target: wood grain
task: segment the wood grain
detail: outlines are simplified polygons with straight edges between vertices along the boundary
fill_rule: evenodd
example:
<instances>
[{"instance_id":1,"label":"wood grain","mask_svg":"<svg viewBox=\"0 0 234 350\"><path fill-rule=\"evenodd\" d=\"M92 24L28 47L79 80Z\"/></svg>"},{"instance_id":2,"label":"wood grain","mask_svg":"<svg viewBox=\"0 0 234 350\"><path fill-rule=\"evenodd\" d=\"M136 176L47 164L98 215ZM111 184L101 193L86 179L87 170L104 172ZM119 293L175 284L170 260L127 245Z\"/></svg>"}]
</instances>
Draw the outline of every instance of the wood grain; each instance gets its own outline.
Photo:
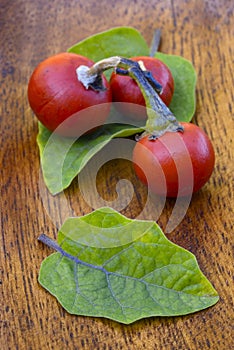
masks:
<instances>
[{"instance_id":1,"label":"wood grain","mask_svg":"<svg viewBox=\"0 0 234 350\"><path fill-rule=\"evenodd\" d=\"M192 1L184 0L172 1L114 0L93 1L65 0L59 1L1 0L0 7L0 109L1 133L0 145L1 163L1 253L0 257L1 275L1 349L55 350L64 349L201 349L233 349L233 204L233 176L234 172L233 145L234 127L233 118L234 86L233 63L234 31L233 0ZM120 25L129 25L139 29L150 45L153 30L157 27L162 28L161 51L184 56L193 62L198 73L197 96L197 108L194 121L206 130L213 142L216 155L215 170L208 184L194 196L186 215L180 223L167 237L195 254L202 270L218 291L221 300L213 307L188 316L171 318L151 318L139 321L129 327L104 319L72 316L65 312L55 299L38 284L37 279L41 261L52 252L37 242L38 235L43 232L55 237L62 217L63 204L59 198L51 204L51 214L46 213L45 202L50 195L44 194L42 199L39 184L39 156L36 143L37 123L27 101L27 85L30 75L37 64L48 56L65 50L78 41L97 32ZM100 194L106 199L114 199L116 182L120 177L130 179L136 191L133 200L122 212L129 217L136 217L143 209L147 195L146 189L137 182L130 162L113 160L100 170L97 184ZM66 199L75 215L82 215L91 211L92 207L82 197L75 182L65 193ZM175 201L167 201L158 223L165 228Z\"/></svg>"}]
</instances>

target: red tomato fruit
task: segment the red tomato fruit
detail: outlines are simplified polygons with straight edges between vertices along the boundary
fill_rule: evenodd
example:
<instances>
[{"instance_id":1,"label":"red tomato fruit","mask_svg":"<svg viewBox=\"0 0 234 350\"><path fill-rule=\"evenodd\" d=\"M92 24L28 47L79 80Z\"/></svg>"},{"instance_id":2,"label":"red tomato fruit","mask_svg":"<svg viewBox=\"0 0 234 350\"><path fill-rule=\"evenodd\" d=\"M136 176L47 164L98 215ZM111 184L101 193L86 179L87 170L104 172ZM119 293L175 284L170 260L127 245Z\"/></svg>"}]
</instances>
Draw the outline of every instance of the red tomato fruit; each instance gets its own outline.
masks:
<instances>
[{"instance_id":1,"label":"red tomato fruit","mask_svg":"<svg viewBox=\"0 0 234 350\"><path fill-rule=\"evenodd\" d=\"M181 123L184 127L184 132L167 132L159 138L155 140L149 140L148 135L139 140L134 148L133 155L134 168L138 177L143 183L148 184L149 188L155 193L162 196L173 197L177 197L188 196L197 191L207 182L211 175L214 167L215 157L213 147L207 135L197 126L191 123Z\"/></svg>"},{"instance_id":2,"label":"red tomato fruit","mask_svg":"<svg viewBox=\"0 0 234 350\"><path fill-rule=\"evenodd\" d=\"M131 77L119 75L113 72L111 76L110 83L111 88L112 92L113 102L123 102L120 104L116 104L116 107L124 114L132 119L139 120L145 120L147 117L146 111L142 112L144 110L141 108L134 108L133 104L139 105L145 107L145 100L141 91L136 82ZM155 79L161 84L163 89L161 94L159 95L163 102L168 106L171 102L174 91L174 81L171 73L167 66L161 61L153 57L141 56L131 58L131 60L136 61L142 61L146 69L150 71Z\"/></svg>"},{"instance_id":3,"label":"red tomato fruit","mask_svg":"<svg viewBox=\"0 0 234 350\"><path fill-rule=\"evenodd\" d=\"M91 89L86 89L77 77L76 69L81 65L92 66L94 62L80 55L64 52L48 58L39 64L34 71L29 81L28 88L28 98L30 106L41 123L49 129L65 136L78 136L92 129L98 125L102 125L108 116L110 109L110 103L112 99L111 92L109 84L103 75L103 83L106 90L102 91L94 91ZM89 109L87 108L94 106L96 108Z\"/></svg>"}]
</instances>

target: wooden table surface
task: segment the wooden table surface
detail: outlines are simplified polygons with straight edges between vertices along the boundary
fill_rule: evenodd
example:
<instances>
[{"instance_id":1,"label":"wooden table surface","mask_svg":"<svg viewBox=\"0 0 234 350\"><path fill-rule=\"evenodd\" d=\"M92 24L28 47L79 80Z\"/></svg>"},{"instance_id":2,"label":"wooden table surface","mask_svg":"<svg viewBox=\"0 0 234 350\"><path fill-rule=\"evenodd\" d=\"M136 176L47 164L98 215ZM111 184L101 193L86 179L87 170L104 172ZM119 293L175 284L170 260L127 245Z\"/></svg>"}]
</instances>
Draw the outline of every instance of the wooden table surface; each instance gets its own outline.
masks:
<instances>
[{"instance_id":1,"label":"wooden table surface","mask_svg":"<svg viewBox=\"0 0 234 350\"><path fill-rule=\"evenodd\" d=\"M1 350L26 349L169 349L233 349L234 345L231 335L233 324L233 181L234 168L233 149L234 125L233 121L234 107L234 76L233 53L234 41L233 0L164 1L122 0L85 1L73 0L36 1L26 0L0 0L0 72L1 168L1 256ZM215 170L208 184L194 196L185 217L173 231L167 235L169 239L194 253L203 272L219 293L221 299L215 306L200 312L182 317L166 318L148 318L127 326L105 319L73 316L64 311L55 299L39 285L37 280L41 261L52 252L38 242L37 237L43 232L55 238L57 231L56 222L47 214L39 189L39 154L36 142L37 124L27 100L27 84L31 73L38 63L49 56L62 51L90 35L113 27L124 25L132 26L139 30L150 45L153 29L162 28L162 40L160 48L162 52L181 55L192 61L198 74L197 91L197 107L194 121L207 131L214 145L216 156ZM115 196L116 179L125 178L136 181L130 162L113 160L99 174L97 186L106 200ZM78 187L75 182L65 193L76 215L82 215L92 210L80 195ZM146 193L144 186L134 186L138 191L131 202L122 212L133 219L144 207ZM164 229L174 202L168 200L159 220L160 226Z\"/></svg>"}]
</instances>

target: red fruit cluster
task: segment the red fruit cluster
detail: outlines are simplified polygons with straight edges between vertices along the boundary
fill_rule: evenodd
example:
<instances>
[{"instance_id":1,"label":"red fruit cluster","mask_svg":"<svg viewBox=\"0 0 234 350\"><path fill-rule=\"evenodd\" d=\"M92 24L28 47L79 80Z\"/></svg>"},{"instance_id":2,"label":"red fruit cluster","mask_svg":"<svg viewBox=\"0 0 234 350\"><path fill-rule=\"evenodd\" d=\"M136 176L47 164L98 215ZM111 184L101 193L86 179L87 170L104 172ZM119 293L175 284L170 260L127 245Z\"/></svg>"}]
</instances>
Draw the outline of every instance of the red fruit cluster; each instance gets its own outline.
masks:
<instances>
[{"instance_id":1,"label":"red fruit cluster","mask_svg":"<svg viewBox=\"0 0 234 350\"><path fill-rule=\"evenodd\" d=\"M36 67L29 81L28 88L28 99L31 107L40 122L51 131L55 131L64 136L79 136L105 123L110 111L111 101L120 102L119 107L126 116L135 119L146 119L148 115L141 110L135 106L145 106L145 99L137 83L130 77L112 73L110 84L102 74L102 83L105 89L101 91L95 91L84 86L78 79L76 69L82 65L89 67L93 66L94 62L83 56L71 53L61 53L45 60ZM189 123L182 123L185 132L168 132L155 140L150 140L147 135L137 142L133 154L134 167L137 175L142 182L148 185L153 192L170 197L185 196L197 191L209 180L214 167L214 151L208 136L196 125ZM172 75L166 65L156 58L146 57L135 57L131 60L140 62L162 86L161 100L168 106L173 96L174 90L174 83Z\"/></svg>"}]
</instances>

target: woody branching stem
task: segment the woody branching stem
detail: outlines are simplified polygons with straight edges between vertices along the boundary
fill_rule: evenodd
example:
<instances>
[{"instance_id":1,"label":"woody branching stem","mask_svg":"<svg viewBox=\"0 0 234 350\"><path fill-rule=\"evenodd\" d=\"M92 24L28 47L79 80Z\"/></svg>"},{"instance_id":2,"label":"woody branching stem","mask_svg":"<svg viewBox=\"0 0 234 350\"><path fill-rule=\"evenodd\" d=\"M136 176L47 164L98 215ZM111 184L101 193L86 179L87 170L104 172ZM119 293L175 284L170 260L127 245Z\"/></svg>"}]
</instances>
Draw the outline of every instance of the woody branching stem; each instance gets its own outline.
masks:
<instances>
[{"instance_id":1,"label":"woody branching stem","mask_svg":"<svg viewBox=\"0 0 234 350\"><path fill-rule=\"evenodd\" d=\"M153 77L149 71L143 70L138 62L122 57L116 56L99 61L90 68L83 66L78 67L77 72L78 79L80 80L87 89L92 88L96 90L103 90L101 75L106 69L114 68L117 74L129 76L136 81L144 97L146 106L148 119L144 128L145 130L144 135L148 134L150 139L155 139L167 132L172 132L183 131L183 127L179 124L174 115L170 110L163 102L158 95L161 91L161 86Z\"/></svg>"}]
</instances>

